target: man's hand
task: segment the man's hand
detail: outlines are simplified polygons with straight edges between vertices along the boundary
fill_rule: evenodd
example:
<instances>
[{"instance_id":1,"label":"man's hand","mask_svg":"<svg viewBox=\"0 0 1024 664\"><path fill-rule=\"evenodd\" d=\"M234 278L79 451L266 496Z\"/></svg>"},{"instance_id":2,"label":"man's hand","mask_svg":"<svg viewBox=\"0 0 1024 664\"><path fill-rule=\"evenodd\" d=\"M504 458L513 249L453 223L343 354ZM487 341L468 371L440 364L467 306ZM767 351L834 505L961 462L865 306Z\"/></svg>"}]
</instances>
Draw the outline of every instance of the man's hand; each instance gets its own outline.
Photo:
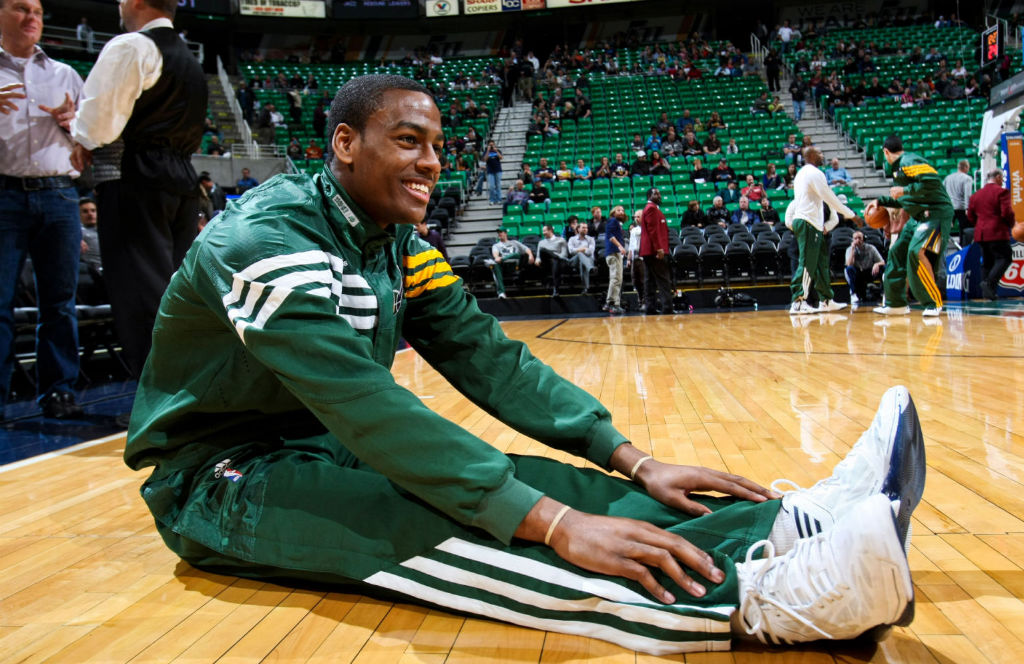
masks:
<instances>
[{"instance_id":1,"label":"man's hand","mask_svg":"<svg viewBox=\"0 0 1024 664\"><path fill-rule=\"evenodd\" d=\"M893 198L898 199L904 195L905 191L903 187L898 186L894 186L890 188L890 196Z\"/></svg>"},{"instance_id":2,"label":"man's hand","mask_svg":"<svg viewBox=\"0 0 1024 664\"><path fill-rule=\"evenodd\" d=\"M656 257L660 260L664 258L665 256L665 252L664 250L659 248L656 253Z\"/></svg>"},{"instance_id":3,"label":"man's hand","mask_svg":"<svg viewBox=\"0 0 1024 664\"><path fill-rule=\"evenodd\" d=\"M691 492L713 491L756 502L780 498L780 495L744 477L698 466L684 466L664 463L651 459L642 464L635 476L635 481L646 489L649 495L664 504L673 507L693 516L700 516L711 512L708 508L688 498Z\"/></svg>"},{"instance_id":4,"label":"man's hand","mask_svg":"<svg viewBox=\"0 0 1024 664\"><path fill-rule=\"evenodd\" d=\"M86 167L92 163L92 156L91 151L87 150L81 145L76 143L72 151L70 158L72 166L81 173Z\"/></svg>"},{"instance_id":5,"label":"man's hand","mask_svg":"<svg viewBox=\"0 0 1024 664\"><path fill-rule=\"evenodd\" d=\"M26 95L16 90L25 88L22 83L12 83L0 87L0 113L6 115L13 111L17 111L19 106L12 100L17 99L25 99Z\"/></svg>"},{"instance_id":6,"label":"man's hand","mask_svg":"<svg viewBox=\"0 0 1024 664\"><path fill-rule=\"evenodd\" d=\"M551 538L551 546L558 555L570 563L594 572L631 579L639 583L658 600L673 604L677 599L657 581L650 568L660 569L681 588L696 598L706 594L705 588L687 575L682 566L687 566L714 583L724 582L725 574L716 567L710 555L702 551L683 538L645 522L623 518L592 515L576 511L569 511L557 526Z\"/></svg>"},{"instance_id":7,"label":"man's hand","mask_svg":"<svg viewBox=\"0 0 1024 664\"><path fill-rule=\"evenodd\" d=\"M75 115L75 104L67 91L63 103L56 107L48 107L44 105L39 105L40 109L50 114L58 124L60 126L67 131L70 131L70 124Z\"/></svg>"}]
</instances>

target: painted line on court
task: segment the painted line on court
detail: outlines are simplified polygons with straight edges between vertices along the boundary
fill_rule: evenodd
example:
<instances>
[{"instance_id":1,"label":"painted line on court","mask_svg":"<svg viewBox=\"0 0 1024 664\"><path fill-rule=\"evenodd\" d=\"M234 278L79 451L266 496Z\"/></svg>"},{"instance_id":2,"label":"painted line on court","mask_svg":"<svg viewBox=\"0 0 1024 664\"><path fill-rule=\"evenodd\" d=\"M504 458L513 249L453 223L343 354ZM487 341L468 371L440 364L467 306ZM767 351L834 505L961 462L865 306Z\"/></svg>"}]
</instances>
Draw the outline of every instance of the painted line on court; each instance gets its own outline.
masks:
<instances>
[{"instance_id":1,"label":"painted line on court","mask_svg":"<svg viewBox=\"0 0 1024 664\"><path fill-rule=\"evenodd\" d=\"M25 466L32 465L39 462L107 443L124 436L125 432L116 434L112 434L96 440L84 442L73 446L56 451L45 453L32 457L0 466L0 473L8 472Z\"/></svg>"}]
</instances>

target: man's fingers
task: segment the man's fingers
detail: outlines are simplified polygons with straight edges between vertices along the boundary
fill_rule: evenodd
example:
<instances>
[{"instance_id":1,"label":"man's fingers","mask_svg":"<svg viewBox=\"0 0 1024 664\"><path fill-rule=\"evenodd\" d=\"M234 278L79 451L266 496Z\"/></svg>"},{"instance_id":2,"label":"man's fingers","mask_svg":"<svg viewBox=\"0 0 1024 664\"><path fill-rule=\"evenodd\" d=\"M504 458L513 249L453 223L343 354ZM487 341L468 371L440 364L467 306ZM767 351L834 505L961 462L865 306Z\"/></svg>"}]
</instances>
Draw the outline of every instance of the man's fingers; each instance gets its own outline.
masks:
<instances>
[{"instance_id":1,"label":"man's fingers","mask_svg":"<svg viewBox=\"0 0 1024 664\"><path fill-rule=\"evenodd\" d=\"M11 83L6 85L0 86L0 94L24 98L25 95L22 93L16 93L12 91L16 90L20 88L24 88L24 84L20 83Z\"/></svg>"},{"instance_id":2,"label":"man's fingers","mask_svg":"<svg viewBox=\"0 0 1024 664\"><path fill-rule=\"evenodd\" d=\"M703 586L696 582L683 571L676 556L678 552L674 553L667 549L654 546L650 546L642 559L646 565L660 569L675 582L678 586L691 595L697 597L703 596L706 592Z\"/></svg>"},{"instance_id":3,"label":"man's fingers","mask_svg":"<svg viewBox=\"0 0 1024 664\"><path fill-rule=\"evenodd\" d=\"M675 597L664 588L655 578L649 569L645 566L633 560L625 559L623 562L625 568L623 574L623 576L639 583L655 598L667 604L674 603Z\"/></svg>"}]
</instances>

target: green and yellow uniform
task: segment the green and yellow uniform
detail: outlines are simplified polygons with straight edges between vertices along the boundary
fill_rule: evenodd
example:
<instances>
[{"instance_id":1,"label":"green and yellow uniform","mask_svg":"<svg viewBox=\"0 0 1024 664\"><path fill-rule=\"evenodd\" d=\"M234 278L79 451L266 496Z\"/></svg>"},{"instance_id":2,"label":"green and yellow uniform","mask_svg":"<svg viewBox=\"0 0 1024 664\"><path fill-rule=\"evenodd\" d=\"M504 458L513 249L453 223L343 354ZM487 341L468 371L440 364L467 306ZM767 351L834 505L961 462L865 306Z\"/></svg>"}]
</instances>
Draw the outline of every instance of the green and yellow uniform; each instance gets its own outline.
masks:
<instances>
[{"instance_id":1,"label":"green and yellow uniform","mask_svg":"<svg viewBox=\"0 0 1024 664\"><path fill-rule=\"evenodd\" d=\"M780 502L752 503L727 499L703 499L715 512L697 520L659 503L631 482L545 459L506 455L431 410L414 394L395 383L390 371L400 337L474 403L524 434L605 467L616 447L626 441L600 403L534 358L524 344L506 338L494 317L483 314L438 252L406 225L382 229L365 215L327 170L317 175L280 176L251 191L207 226L174 276L162 302L154 333L153 349L140 380L124 459L133 468L154 467L141 492L168 547L196 567L247 577L335 585L342 584L533 627L606 639L643 651L659 653L728 648L729 618L738 603L735 563L771 531ZM653 600L637 583L581 571L543 545L512 539L518 524L544 494L584 511L643 519L679 534L712 554L727 580L696 599L658 575L679 600L668 607Z\"/></svg>"},{"instance_id":2,"label":"green and yellow uniform","mask_svg":"<svg viewBox=\"0 0 1024 664\"><path fill-rule=\"evenodd\" d=\"M887 175L892 175L895 185L904 188L904 195L897 199L887 196L878 198L879 204L886 207L904 209L911 217L889 249L883 280L886 304L891 307L907 306L906 292L908 284L916 299L926 307L942 307L943 301L935 276L944 274L945 249L950 235L954 211L942 180L935 168L916 154L904 151L901 156L886 168ZM918 254L923 249L931 255L932 268L921 262Z\"/></svg>"}]
</instances>

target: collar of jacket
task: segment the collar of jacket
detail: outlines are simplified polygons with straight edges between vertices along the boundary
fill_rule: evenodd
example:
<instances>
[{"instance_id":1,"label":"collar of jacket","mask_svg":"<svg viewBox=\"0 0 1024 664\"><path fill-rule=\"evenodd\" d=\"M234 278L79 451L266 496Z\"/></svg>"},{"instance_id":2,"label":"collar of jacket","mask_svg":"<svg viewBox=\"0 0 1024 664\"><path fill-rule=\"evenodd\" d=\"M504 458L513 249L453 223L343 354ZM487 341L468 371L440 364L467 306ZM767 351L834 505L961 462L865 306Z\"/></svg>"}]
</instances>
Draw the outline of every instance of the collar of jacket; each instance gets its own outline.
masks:
<instances>
[{"instance_id":1,"label":"collar of jacket","mask_svg":"<svg viewBox=\"0 0 1024 664\"><path fill-rule=\"evenodd\" d=\"M383 229L368 216L354 201L338 182L326 163L321 172L314 177L324 197L327 208L332 218L355 246L359 248L364 255L372 254L395 241L395 228L392 224Z\"/></svg>"}]
</instances>

